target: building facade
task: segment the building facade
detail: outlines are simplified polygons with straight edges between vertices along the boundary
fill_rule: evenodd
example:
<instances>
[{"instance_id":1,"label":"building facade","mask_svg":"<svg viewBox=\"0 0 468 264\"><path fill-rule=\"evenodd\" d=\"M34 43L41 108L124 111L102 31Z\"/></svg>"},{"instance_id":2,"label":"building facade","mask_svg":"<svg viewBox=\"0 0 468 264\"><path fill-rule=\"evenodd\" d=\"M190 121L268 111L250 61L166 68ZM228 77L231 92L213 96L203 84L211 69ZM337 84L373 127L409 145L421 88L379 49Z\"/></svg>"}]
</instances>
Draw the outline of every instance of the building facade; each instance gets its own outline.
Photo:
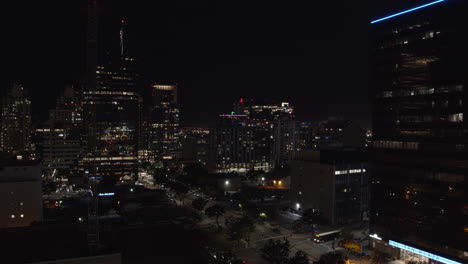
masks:
<instances>
[{"instance_id":1,"label":"building facade","mask_svg":"<svg viewBox=\"0 0 468 264\"><path fill-rule=\"evenodd\" d=\"M329 220L332 224L339 223L344 223L357 222L368 218L369 204L369 167L365 153L361 150L351 149L332 149L312 150L302 151L297 159L291 163L291 181L290 188L292 207L299 210L305 210L310 209L321 212L325 218Z\"/></svg>"},{"instance_id":2,"label":"building facade","mask_svg":"<svg viewBox=\"0 0 468 264\"><path fill-rule=\"evenodd\" d=\"M210 128L192 127L185 127L182 133L183 137L182 142L182 148L181 161L185 163L198 163L204 166L207 166L209 158Z\"/></svg>"},{"instance_id":3,"label":"building facade","mask_svg":"<svg viewBox=\"0 0 468 264\"><path fill-rule=\"evenodd\" d=\"M180 120L180 110L178 100L178 85L173 85L153 84L150 95L148 100L148 104L143 115L144 120L143 145L140 154L142 158L150 160L152 162L161 162L168 165L174 165L180 157L182 145L181 141Z\"/></svg>"},{"instance_id":4,"label":"building facade","mask_svg":"<svg viewBox=\"0 0 468 264\"><path fill-rule=\"evenodd\" d=\"M267 172L276 167L285 165L295 158L299 140L299 130L293 111L293 107L287 102L276 103L274 102L257 102L253 100L245 100L242 98L234 104L233 111L229 114L219 116L219 120L216 126L212 131L211 136L212 141L211 146L212 167L218 172L225 172L234 171L244 173L250 170L261 170Z\"/></svg>"},{"instance_id":5,"label":"building facade","mask_svg":"<svg viewBox=\"0 0 468 264\"><path fill-rule=\"evenodd\" d=\"M468 39L467 16L468 6L466 1L431 1L424 5L409 9L405 12L372 21L371 25L374 39L373 54L373 152L371 230L372 236L371 245L406 261L413 260L429 263L466 263L468 259L468 204L467 185L468 165L467 154L468 132L467 127L468 69L464 66L468 58Z\"/></svg>"},{"instance_id":6,"label":"building facade","mask_svg":"<svg viewBox=\"0 0 468 264\"><path fill-rule=\"evenodd\" d=\"M138 75L135 68L135 59L127 56L108 56L104 63L96 67L96 87L88 89L83 92L83 101L87 146L81 162L82 169L100 177L114 177L118 179L132 180L136 177L138 162L138 147L141 99L136 89Z\"/></svg>"},{"instance_id":7,"label":"building facade","mask_svg":"<svg viewBox=\"0 0 468 264\"><path fill-rule=\"evenodd\" d=\"M31 101L22 85L14 84L12 88L3 99L2 109L1 130L1 147L4 152L10 155L15 156L19 159L34 159L31 141L32 128L31 125Z\"/></svg>"},{"instance_id":8,"label":"building facade","mask_svg":"<svg viewBox=\"0 0 468 264\"><path fill-rule=\"evenodd\" d=\"M28 226L33 222L42 220L42 195L41 172L41 164L34 161L24 161L3 159L0 165L0 206L1 210L0 223L0 228L6 228Z\"/></svg>"}]
</instances>

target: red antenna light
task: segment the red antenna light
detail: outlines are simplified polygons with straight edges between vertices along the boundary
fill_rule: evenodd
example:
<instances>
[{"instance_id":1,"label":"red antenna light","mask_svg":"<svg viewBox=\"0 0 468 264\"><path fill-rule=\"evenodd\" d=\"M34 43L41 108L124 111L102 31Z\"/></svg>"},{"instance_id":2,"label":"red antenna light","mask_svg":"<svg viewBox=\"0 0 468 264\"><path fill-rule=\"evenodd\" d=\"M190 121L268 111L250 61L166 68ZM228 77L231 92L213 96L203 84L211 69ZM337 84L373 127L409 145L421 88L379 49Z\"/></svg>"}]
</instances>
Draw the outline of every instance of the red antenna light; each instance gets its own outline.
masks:
<instances>
[{"instance_id":1,"label":"red antenna light","mask_svg":"<svg viewBox=\"0 0 468 264\"><path fill-rule=\"evenodd\" d=\"M125 23L125 20L123 19L122 18L121 23Z\"/></svg>"},{"instance_id":2,"label":"red antenna light","mask_svg":"<svg viewBox=\"0 0 468 264\"><path fill-rule=\"evenodd\" d=\"M242 98L241 97L239 102L242 103L244 102L244 99Z\"/></svg>"}]
</instances>

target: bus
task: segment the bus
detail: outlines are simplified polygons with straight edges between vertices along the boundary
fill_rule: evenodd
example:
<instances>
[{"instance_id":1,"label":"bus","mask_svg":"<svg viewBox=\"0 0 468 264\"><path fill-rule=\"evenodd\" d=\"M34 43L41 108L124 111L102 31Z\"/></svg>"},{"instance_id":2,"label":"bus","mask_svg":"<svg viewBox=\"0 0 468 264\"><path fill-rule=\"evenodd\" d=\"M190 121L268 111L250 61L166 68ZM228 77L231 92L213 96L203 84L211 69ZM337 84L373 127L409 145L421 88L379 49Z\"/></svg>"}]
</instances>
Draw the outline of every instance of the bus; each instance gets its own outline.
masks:
<instances>
[{"instance_id":1,"label":"bus","mask_svg":"<svg viewBox=\"0 0 468 264\"><path fill-rule=\"evenodd\" d=\"M322 243L334 240L340 236L341 230L330 230L332 231L328 231L314 234L313 237L313 241L317 243Z\"/></svg>"}]
</instances>

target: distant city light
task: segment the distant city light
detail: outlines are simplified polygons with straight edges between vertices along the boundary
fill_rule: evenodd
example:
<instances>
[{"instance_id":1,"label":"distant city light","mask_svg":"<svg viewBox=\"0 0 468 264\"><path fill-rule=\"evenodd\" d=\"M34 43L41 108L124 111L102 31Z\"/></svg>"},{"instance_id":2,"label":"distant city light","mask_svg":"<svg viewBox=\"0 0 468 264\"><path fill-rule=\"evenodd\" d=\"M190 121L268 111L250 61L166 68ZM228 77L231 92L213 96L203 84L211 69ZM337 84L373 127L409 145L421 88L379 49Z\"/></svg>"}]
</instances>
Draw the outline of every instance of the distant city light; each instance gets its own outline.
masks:
<instances>
[{"instance_id":1,"label":"distant city light","mask_svg":"<svg viewBox=\"0 0 468 264\"><path fill-rule=\"evenodd\" d=\"M381 18L371 21L370 24L374 24L391 18L398 16L415 11L416 10L424 8L435 4L447 1L448 0L437 0L439 1L434 1L423 5L400 12L394 14Z\"/></svg>"},{"instance_id":2,"label":"distant city light","mask_svg":"<svg viewBox=\"0 0 468 264\"><path fill-rule=\"evenodd\" d=\"M229 185L230 184L229 180L226 180L225 183L225 185Z\"/></svg>"},{"instance_id":3,"label":"distant city light","mask_svg":"<svg viewBox=\"0 0 468 264\"><path fill-rule=\"evenodd\" d=\"M301 206L300 203L296 203L296 209L300 209Z\"/></svg>"},{"instance_id":4,"label":"distant city light","mask_svg":"<svg viewBox=\"0 0 468 264\"><path fill-rule=\"evenodd\" d=\"M413 247L396 242L392 240L389 240L389 245L408 251L415 254L420 255L439 262L447 264L461 264L461 262L454 261L437 255L418 249Z\"/></svg>"}]
</instances>

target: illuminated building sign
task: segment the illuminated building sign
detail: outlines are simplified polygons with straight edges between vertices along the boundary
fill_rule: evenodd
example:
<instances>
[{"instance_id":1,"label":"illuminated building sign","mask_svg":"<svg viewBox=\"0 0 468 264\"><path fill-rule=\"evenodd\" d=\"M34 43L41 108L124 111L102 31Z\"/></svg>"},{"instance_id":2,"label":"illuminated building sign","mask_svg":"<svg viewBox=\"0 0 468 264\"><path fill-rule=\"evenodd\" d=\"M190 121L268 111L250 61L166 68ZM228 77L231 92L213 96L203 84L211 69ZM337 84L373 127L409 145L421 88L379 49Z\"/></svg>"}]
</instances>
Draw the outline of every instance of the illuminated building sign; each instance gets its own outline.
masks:
<instances>
[{"instance_id":1,"label":"illuminated building sign","mask_svg":"<svg viewBox=\"0 0 468 264\"><path fill-rule=\"evenodd\" d=\"M97 195L101 197L106 196L113 196L116 194L112 192L110 193L100 193Z\"/></svg>"},{"instance_id":2,"label":"illuminated building sign","mask_svg":"<svg viewBox=\"0 0 468 264\"><path fill-rule=\"evenodd\" d=\"M248 115L244 115L230 114L223 114L225 115L221 115L219 116L226 117L245 117Z\"/></svg>"},{"instance_id":3,"label":"illuminated building sign","mask_svg":"<svg viewBox=\"0 0 468 264\"><path fill-rule=\"evenodd\" d=\"M408 251L415 254L420 255L439 262L447 264L461 264L461 262L454 261L437 255L428 252L415 248L396 242L395 241L389 240L389 245Z\"/></svg>"},{"instance_id":4,"label":"illuminated building sign","mask_svg":"<svg viewBox=\"0 0 468 264\"><path fill-rule=\"evenodd\" d=\"M369 236L369 237L374 238L380 240L381 240L383 239L376 234L372 234L370 235Z\"/></svg>"},{"instance_id":5,"label":"illuminated building sign","mask_svg":"<svg viewBox=\"0 0 468 264\"><path fill-rule=\"evenodd\" d=\"M423 5L400 12L394 14L381 18L372 21L369 23L373 24L389 19L395 17L408 13L424 8L430 6L443 2L448 1L446 0L437 0L439 1L434 1Z\"/></svg>"}]
</instances>

